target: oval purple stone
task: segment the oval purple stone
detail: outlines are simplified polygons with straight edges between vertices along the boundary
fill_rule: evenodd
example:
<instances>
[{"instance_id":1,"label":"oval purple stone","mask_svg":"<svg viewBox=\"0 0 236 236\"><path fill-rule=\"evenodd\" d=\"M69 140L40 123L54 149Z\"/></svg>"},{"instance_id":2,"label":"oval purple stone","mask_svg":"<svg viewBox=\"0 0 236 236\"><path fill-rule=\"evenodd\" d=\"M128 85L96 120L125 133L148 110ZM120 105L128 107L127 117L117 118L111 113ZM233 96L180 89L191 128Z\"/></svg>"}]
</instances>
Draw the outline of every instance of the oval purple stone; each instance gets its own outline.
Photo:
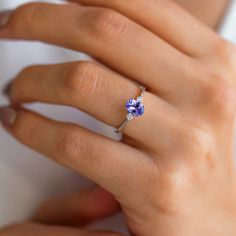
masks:
<instances>
[{"instance_id":1,"label":"oval purple stone","mask_svg":"<svg viewBox=\"0 0 236 236\"><path fill-rule=\"evenodd\" d=\"M131 99L127 101L126 105L126 109L128 112L129 113L135 116L139 116L143 115L144 111L144 106L142 102L140 101L138 101L134 99Z\"/></svg>"}]
</instances>

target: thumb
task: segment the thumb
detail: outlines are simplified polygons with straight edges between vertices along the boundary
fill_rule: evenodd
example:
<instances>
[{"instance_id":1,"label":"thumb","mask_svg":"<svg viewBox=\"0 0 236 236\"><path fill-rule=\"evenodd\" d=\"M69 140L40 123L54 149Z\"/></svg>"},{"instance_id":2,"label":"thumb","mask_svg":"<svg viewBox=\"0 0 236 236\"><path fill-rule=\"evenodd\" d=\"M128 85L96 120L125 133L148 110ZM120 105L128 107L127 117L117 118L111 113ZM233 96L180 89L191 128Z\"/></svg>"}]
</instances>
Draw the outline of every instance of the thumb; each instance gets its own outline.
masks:
<instances>
[{"instance_id":1,"label":"thumb","mask_svg":"<svg viewBox=\"0 0 236 236\"><path fill-rule=\"evenodd\" d=\"M77 193L67 196L53 199L43 205L37 212L33 218L33 221L41 222L41 223L62 225L79 226L87 224L99 219L105 218L115 214L119 211L120 208L118 203L113 197L110 193L100 187L96 187L88 187L81 190Z\"/></svg>"}]
</instances>

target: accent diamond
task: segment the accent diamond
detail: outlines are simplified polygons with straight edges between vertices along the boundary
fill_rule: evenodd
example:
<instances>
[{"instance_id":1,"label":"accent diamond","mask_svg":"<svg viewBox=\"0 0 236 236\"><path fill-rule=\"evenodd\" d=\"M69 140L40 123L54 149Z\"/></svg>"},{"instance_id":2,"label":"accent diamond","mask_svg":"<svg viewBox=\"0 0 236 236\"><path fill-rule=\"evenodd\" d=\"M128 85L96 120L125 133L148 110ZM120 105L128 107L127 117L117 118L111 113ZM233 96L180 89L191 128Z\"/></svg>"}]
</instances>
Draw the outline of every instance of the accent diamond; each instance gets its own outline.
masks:
<instances>
[{"instance_id":1,"label":"accent diamond","mask_svg":"<svg viewBox=\"0 0 236 236\"><path fill-rule=\"evenodd\" d=\"M133 119L134 117L134 115L130 113L128 113L127 116L127 120L129 121Z\"/></svg>"},{"instance_id":2,"label":"accent diamond","mask_svg":"<svg viewBox=\"0 0 236 236\"><path fill-rule=\"evenodd\" d=\"M141 96L140 95L137 99L138 102L142 102L143 101L143 97Z\"/></svg>"}]
</instances>

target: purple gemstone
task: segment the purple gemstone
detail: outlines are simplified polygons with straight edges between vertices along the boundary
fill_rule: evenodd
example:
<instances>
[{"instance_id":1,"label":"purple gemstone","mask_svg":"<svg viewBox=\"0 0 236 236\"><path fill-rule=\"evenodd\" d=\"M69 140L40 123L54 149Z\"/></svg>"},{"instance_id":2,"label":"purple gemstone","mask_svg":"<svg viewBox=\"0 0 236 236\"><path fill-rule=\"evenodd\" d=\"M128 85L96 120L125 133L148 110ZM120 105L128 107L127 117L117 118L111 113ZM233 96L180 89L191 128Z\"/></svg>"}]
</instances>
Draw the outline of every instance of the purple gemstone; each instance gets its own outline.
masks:
<instances>
[{"instance_id":1,"label":"purple gemstone","mask_svg":"<svg viewBox=\"0 0 236 236\"><path fill-rule=\"evenodd\" d=\"M126 105L126 109L128 112L129 113L134 115L135 116L141 116L144 112L144 107L143 103L134 99L131 99L127 101Z\"/></svg>"}]
</instances>

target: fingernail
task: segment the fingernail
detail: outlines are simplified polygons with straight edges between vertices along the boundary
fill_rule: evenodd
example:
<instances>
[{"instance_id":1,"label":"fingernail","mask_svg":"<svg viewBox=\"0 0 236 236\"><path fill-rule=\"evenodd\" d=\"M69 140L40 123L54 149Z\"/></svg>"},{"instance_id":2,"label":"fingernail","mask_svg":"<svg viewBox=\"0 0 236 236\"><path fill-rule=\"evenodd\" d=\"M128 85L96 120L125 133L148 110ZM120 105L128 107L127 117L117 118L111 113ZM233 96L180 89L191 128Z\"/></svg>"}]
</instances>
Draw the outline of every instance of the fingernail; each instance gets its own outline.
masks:
<instances>
[{"instance_id":1,"label":"fingernail","mask_svg":"<svg viewBox=\"0 0 236 236\"><path fill-rule=\"evenodd\" d=\"M11 80L10 82L8 82L5 86L2 91L4 95L9 97L11 92L12 82Z\"/></svg>"},{"instance_id":2,"label":"fingernail","mask_svg":"<svg viewBox=\"0 0 236 236\"><path fill-rule=\"evenodd\" d=\"M5 125L9 126L13 125L16 120L17 116L17 112L14 108L10 107L0 107L0 120L3 125Z\"/></svg>"},{"instance_id":3,"label":"fingernail","mask_svg":"<svg viewBox=\"0 0 236 236\"><path fill-rule=\"evenodd\" d=\"M8 10L0 12L0 29L7 25L8 22L11 14L12 12L12 10Z\"/></svg>"}]
</instances>

